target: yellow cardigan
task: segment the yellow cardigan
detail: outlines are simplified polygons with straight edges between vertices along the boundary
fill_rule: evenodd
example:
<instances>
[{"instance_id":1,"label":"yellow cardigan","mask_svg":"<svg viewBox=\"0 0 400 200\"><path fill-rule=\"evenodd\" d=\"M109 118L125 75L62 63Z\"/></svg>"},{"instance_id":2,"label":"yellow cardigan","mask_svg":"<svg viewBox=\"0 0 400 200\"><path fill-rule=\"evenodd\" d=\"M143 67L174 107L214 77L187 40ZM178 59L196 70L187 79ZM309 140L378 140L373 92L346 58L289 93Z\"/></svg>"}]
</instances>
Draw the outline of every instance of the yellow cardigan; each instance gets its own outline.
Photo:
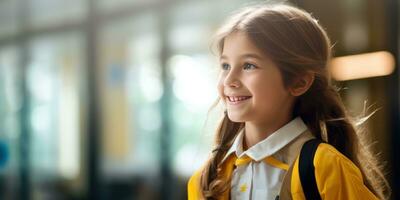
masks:
<instances>
[{"instance_id":1,"label":"yellow cardigan","mask_svg":"<svg viewBox=\"0 0 400 200\"><path fill-rule=\"evenodd\" d=\"M322 142L318 147L314 158L315 174L317 186L322 200L373 200L378 199L364 184L362 175L357 166L332 146ZM305 200L300 180L298 166L298 161L299 157L297 157L294 163L290 184L290 195L293 200ZM204 199L200 190L200 185L201 169L193 174L188 183L188 199L193 200ZM222 171L223 177L229 178L233 171L234 163L236 159L236 155L232 154L222 164ZM230 191L228 189L219 199L224 200L228 200Z\"/></svg>"}]
</instances>

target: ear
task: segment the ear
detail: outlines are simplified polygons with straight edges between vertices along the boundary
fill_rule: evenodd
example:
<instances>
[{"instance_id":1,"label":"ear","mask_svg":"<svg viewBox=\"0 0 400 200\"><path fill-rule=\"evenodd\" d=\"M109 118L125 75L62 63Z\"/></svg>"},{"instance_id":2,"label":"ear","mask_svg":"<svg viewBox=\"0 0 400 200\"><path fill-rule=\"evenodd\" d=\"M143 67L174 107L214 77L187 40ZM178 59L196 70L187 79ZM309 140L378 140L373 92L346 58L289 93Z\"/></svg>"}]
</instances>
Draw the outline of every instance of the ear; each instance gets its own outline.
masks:
<instances>
[{"instance_id":1,"label":"ear","mask_svg":"<svg viewBox=\"0 0 400 200\"><path fill-rule=\"evenodd\" d=\"M294 81L289 89L290 94L294 96L300 96L306 92L307 92L313 83L315 77L314 73L308 72L306 73L294 80Z\"/></svg>"}]
</instances>

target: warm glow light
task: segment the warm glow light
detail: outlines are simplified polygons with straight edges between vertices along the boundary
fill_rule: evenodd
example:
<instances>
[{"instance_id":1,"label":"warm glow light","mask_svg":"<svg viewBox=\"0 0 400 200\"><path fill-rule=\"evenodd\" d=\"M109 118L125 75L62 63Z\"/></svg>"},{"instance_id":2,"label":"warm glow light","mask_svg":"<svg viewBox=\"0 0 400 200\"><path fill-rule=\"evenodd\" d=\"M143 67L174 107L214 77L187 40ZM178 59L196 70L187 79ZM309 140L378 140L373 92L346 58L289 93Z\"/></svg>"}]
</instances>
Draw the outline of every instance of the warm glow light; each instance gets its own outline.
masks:
<instances>
[{"instance_id":1,"label":"warm glow light","mask_svg":"<svg viewBox=\"0 0 400 200\"><path fill-rule=\"evenodd\" d=\"M391 53L384 51L377 52L369 53L339 57L337 57L332 59L329 65L329 69L333 79L340 81L358 79L370 77L383 76L391 74L395 68L395 62L394 57Z\"/></svg>"}]
</instances>

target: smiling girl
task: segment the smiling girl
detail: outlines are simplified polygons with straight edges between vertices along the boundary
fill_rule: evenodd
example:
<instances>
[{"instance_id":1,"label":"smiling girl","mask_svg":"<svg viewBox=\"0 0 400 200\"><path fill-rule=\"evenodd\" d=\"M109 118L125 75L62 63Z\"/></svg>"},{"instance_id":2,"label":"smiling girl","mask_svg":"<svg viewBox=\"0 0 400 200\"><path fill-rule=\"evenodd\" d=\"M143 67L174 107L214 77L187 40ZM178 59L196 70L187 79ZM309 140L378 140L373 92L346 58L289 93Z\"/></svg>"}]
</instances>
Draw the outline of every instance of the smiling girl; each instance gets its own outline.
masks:
<instances>
[{"instance_id":1,"label":"smiling girl","mask_svg":"<svg viewBox=\"0 0 400 200\"><path fill-rule=\"evenodd\" d=\"M205 166L195 173L191 178L188 185L188 199L335 199L386 199L385 192L389 191L387 183L378 165L378 161L368 148L354 121L348 116L337 92L330 83L326 65L331 57L331 45L326 33L319 23L309 13L288 5L264 5L247 8L233 16L218 32L217 39L221 69L218 86L220 99L227 108L216 134L216 146Z\"/></svg>"}]
</instances>

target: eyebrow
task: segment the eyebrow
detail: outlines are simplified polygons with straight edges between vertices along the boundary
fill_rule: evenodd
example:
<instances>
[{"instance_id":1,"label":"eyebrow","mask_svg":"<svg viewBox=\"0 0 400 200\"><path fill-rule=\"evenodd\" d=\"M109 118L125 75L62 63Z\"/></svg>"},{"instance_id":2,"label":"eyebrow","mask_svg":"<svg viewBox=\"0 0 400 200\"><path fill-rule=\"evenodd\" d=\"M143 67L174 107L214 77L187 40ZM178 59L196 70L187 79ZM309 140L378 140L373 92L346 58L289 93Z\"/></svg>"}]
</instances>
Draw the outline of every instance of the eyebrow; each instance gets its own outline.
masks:
<instances>
[{"instance_id":1,"label":"eyebrow","mask_svg":"<svg viewBox=\"0 0 400 200\"><path fill-rule=\"evenodd\" d=\"M244 54L239 57L242 58L253 58L261 60L262 59L261 56L260 56L257 54L251 53L247 53L249 54ZM229 58L225 55L221 55L220 60L225 59Z\"/></svg>"}]
</instances>

